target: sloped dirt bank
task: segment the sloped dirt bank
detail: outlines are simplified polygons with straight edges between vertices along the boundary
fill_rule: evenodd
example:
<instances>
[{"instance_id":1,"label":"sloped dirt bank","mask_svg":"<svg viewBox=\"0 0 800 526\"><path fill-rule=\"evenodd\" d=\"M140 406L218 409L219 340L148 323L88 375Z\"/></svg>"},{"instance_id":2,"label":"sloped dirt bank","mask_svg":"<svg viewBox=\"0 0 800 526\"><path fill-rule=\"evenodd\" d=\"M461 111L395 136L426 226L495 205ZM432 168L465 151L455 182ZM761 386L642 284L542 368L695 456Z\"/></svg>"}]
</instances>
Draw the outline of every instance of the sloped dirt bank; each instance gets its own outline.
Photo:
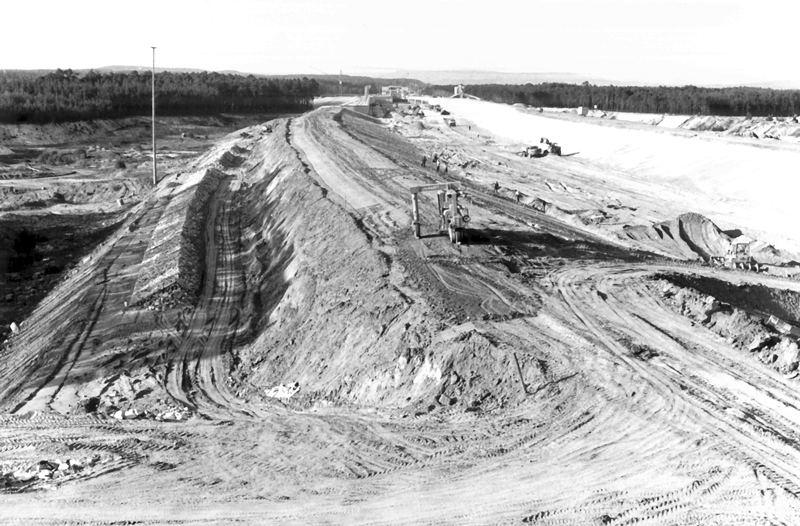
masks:
<instances>
[{"instance_id":1,"label":"sloped dirt bank","mask_svg":"<svg viewBox=\"0 0 800 526\"><path fill-rule=\"evenodd\" d=\"M627 237L640 243L648 248L680 258L708 261L711 256L724 255L730 244L730 238L708 219L698 214L686 213L673 220L655 224L649 227L645 226L627 226L623 229Z\"/></svg>"},{"instance_id":2,"label":"sloped dirt bank","mask_svg":"<svg viewBox=\"0 0 800 526\"><path fill-rule=\"evenodd\" d=\"M702 293L711 295L720 301L766 316L774 315L795 324L800 324L800 294L788 289L774 288L758 284L723 280L695 274L675 274L668 277L675 285L695 289Z\"/></svg>"},{"instance_id":3,"label":"sloped dirt bank","mask_svg":"<svg viewBox=\"0 0 800 526\"><path fill-rule=\"evenodd\" d=\"M724 281L698 275L670 274L656 276L650 286L666 303L677 312L701 324L724 338L737 349L754 354L762 362L782 373L797 376L796 372L800 363L800 353L797 336L782 333L766 322L771 315L796 324L800 319L800 294L787 290L774 289L760 285L737 285Z\"/></svg>"},{"instance_id":4,"label":"sloped dirt bank","mask_svg":"<svg viewBox=\"0 0 800 526\"><path fill-rule=\"evenodd\" d=\"M715 116L690 116L680 126L680 128L697 131L716 132L723 135L762 139L785 140L797 142L800 137L800 125L795 117L754 117L750 118L739 116L735 117Z\"/></svg>"}]
</instances>

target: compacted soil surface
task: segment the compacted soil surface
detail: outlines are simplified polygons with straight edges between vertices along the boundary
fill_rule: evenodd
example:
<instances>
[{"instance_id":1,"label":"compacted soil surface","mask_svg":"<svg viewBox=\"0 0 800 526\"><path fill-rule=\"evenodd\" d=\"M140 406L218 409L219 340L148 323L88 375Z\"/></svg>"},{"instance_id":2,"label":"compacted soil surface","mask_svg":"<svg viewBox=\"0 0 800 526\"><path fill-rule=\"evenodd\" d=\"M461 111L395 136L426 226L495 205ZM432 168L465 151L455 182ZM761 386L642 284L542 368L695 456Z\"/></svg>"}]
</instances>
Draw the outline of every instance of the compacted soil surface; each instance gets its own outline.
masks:
<instances>
[{"instance_id":1,"label":"compacted soil surface","mask_svg":"<svg viewBox=\"0 0 800 526\"><path fill-rule=\"evenodd\" d=\"M732 181L718 217L704 181L717 176L703 163L700 183L692 182L691 162L681 177L655 177L662 136L644 126L614 136L623 152L572 148L569 137L593 137L583 121L515 112L529 137L558 134L564 155L532 159L517 155L527 140L499 130L506 107L471 101L441 101L457 124L448 127L436 112L377 120L335 105L230 131L199 120L184 132L174 123L157 185L151 184L144 129L126 135L121 124L103 123L121 141L107 150L71 145L31 154L64 129L9 129L0 190L3 340L0 350L0 524L532 524L553 525L794 524L800 516L800 404L796 323L800 323L800 282L794 279L798 241L784 225L748 222L764 205L760 189L749 202L740 180ZM455 245L439 232L434 193L420 194L422 238L413 237L410 186L457 182L471 219L465 243ZM749 236L761 272L722 269L708 264L742 234ZM709 140L733 160L799 154ZM698 138L668 135L665 148ZM67 131L95 141L96 129ZM613 155L650 159L633 166Z\"/></svg>"}]
</instances>

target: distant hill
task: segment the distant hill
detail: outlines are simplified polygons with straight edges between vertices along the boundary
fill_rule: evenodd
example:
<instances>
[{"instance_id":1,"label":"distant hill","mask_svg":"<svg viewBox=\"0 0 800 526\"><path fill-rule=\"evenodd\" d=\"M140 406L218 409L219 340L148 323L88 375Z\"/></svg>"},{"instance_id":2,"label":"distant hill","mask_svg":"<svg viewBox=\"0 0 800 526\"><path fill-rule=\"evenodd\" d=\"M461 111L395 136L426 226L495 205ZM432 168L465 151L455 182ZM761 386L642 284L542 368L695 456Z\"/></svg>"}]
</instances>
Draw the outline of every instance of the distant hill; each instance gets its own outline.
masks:
<instances>
[{"instance_id":1,"label":"distant hill","mask_svg":"<svg viewBox=\"0 0 800 526\"><path fill-rule=\"evenodd\" d=\"M749 87L758 87L779 90L800 89L800 82L796 81L784 80L775 80L771 81L766 81L754 83L745 84L742 86Z\"/></svg>"},{"instance_id":2,"label":"distant hill","mask_svg":"<svg viewBox=\"0 0 800 526\"><path fill-rule=\"evenodd\" d=\"M563 72L538 72L518 73L472 70L455 70L451 71L443 70L428 71L420 70L399 70L385 71L370 72L375 78L392 77L396 78L411 77L421 80L429 84L450 85L459 84L520 84L561 83L580 84L586 81L595 85L653 85L647 83L630 81L626 82L579 74Z\"/></svg>"},{"instance_id":3,"label":"distant hill","mask_svg":"<svg viewBox=\"0 0 800 526\"><path fill-rule=\"evenodd\" d=\"M152 67L140 66L115 66L105 66L97 68L89 68L100 73L107 72L115 72L136 71L141 72L148 71L152 71ZM180 73L196 73L205 71L207 70L192 68L180 68L166 67L168 68L155 67L156 72L162 72L166 71ZM83 70L75 70L82 73L90 70L87 69Z\"/></svg>"}]
</instances>

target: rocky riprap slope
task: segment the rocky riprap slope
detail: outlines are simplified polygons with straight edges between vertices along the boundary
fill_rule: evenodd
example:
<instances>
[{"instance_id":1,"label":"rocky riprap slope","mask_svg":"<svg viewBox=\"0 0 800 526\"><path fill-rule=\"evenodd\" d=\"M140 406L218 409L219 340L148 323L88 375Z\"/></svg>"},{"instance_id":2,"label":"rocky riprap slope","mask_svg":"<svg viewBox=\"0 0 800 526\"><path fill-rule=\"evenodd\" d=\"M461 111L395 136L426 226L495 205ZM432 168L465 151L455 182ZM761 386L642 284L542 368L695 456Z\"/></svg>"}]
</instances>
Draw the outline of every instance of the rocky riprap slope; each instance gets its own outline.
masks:
<instances>
[{"instance_id":1,"label":"rocky riprap slope","mask_svg":"<svg viewBox=\"0 0 800 526\"><path fill-rule=\"evenodd\" d=\"M148 302L155 307L173 306L182 302L191 302L197 295L202 284L204 255L204 234L209 202L225 174L213 168L207 168L200 173L192 175L172 198L152 235L134 291L132 301L136 304Z\"/></svg>"}]
</instances>

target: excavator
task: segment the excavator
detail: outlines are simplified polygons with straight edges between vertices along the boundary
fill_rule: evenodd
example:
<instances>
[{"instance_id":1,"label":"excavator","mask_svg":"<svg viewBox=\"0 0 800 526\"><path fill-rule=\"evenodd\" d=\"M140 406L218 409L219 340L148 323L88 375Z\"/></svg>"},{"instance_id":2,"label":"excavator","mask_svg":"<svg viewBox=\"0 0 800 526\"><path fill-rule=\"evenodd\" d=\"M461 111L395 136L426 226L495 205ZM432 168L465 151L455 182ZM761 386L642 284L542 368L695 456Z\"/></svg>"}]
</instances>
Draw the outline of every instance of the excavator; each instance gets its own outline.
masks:
<instances>
[{"instance_id":1,"label":"excavator","mask_svg":"<svg viewBox=\"0 0 800 526\"><path fill-rule=\"evenodd\" d=\"M447 232L451 243L460 244L466 240L466 225L470 220L467 208L462 206L458 203L460 183L440 183L410 187L412 202L414 236L419 239L421 235L421 227L419 209L419 194L428 191L435 191L437 195L437 212L440 222L439 229L440 233Z\"/></svg>"}]
</instances>

